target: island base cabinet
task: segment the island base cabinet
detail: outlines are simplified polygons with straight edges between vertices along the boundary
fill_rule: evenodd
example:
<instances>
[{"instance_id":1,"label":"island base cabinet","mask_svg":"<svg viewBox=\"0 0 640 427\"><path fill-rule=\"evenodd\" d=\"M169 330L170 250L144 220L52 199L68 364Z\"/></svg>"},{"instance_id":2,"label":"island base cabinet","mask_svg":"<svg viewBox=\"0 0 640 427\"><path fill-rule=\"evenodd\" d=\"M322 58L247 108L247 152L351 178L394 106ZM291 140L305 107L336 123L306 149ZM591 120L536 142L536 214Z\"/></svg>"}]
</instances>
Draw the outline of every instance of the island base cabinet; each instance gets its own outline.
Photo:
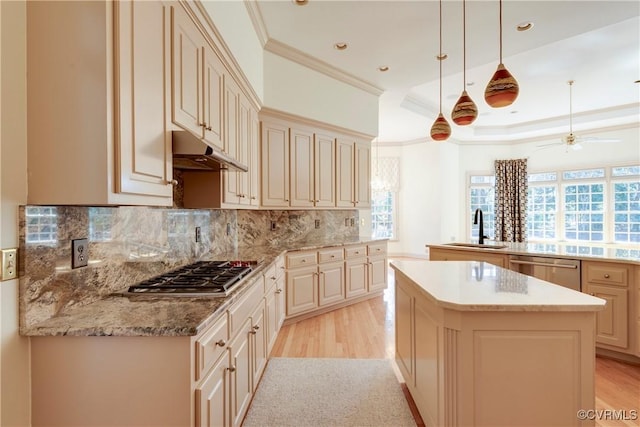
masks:
<instances>
[{"instance_id":1,"label":"island base cabinet","mask_svg":"<svg viewBox=\"0 0 640 427\"><path fill-rule=\"evenodd\" d=\"M396 272L396 360L409 390L426 425L467 426L514 426L526 421L526 425L554 425L573 426L594 425L594 420L580 420L576 415L580 409L594 409L595 400L594 381L595 357L595 312L577 311L532 312L528 311L461 311L439 305L430 299L400 272Z\"/></svg>"},{"instance_id":2,"label":"island base cabinet","mask_svg":"<svg viewBox=\"0 0 640 427\"><path fill-rule=\"evenodd\" d=\"M193 366L190 337L72 337L72 336L31 337L32 399L32 426L45 426L85 427L89 425L132 426L172 426L181 427L193 425L194 403L191 382Z\"/></svg>"}]
</instances>

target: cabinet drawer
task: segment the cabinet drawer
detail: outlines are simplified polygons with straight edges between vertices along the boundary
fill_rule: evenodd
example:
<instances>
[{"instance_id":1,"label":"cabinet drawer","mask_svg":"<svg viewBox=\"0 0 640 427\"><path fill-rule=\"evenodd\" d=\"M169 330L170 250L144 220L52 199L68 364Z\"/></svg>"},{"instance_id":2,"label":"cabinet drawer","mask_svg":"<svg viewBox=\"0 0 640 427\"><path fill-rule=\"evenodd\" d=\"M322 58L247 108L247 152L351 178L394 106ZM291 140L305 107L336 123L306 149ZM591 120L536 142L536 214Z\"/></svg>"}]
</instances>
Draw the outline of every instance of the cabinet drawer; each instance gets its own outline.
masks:
<instances>
[{"instance_id":1,"label":"cabinet drawer","mask_svg":"<svg viewBox=\"0 0 640 427\"><path fill-rule=\"evenodd\" d=\"M286 256L287 260L286 261L287 268L293 268L297 267L313 265L317 264L316 252L305 252L301 253L296 253L290 254Z\"/></svg>"},{"instance_id":2,"label":"cabinet drawer","mask_svg":"<svg viewBox=\"0 0 640 427\"><path fill-rule=\"evenodd\" d=\"M195 351L196 361L196 381L200 380L209 370L218 359L224 354L229 337L227 313L224 313L203 335L203 336L197 339Z\"/></svg>"},{"instance_id":3,"label":"cabinet drawer","mask_svg":"<svg viewBox=\"0 0 640 427\"><path fill-rule=\"evenodd\" d=\"M628 267L621 265L604 264L594 263L586 263L586 278L587 282L591 282L621 286L628 286L628 279L629 271Z\"/></svg>"},{"instance_id":4,"label":"cabinet drawer","mask_svg":"<svg viewBox=\"0 0 640 427\"><path fill-rule=\"evenodd\" d=\"M246 294L238 301L233 304L229 310L229 336L233 338L244 322L250 315L250 314L264 296L264 289L263 278L262 276L252 284Z\"/></svg>"},{"instance_id":5,"label":"cabinet drawer","mask_svg":"<svg viewBox=\"0 0 640 427\"><path fill-rule=\"evenodd\" d=\"M337 249L334 248L330 249L323 249L318 251L318 257L319 263L339 261L344 259L344 253L342 248Z\"/></svg>"},{"instance_id":6,"label":"cabinet drawer","mask_svg":"<svg viewBox=\"0 0 640 427\"><path fill-rule=\"evenodd\" d=\"M345 257L346 259L364 257L368 254L367 253L366 246L364 245L360 245L362 246L349 246L345 248Z\"/></svg>"},{"instance_id":7,"label":"cabinet drawer","mask_svg":"<svg viewBox=\"0 0 640 427\"><path fill-rule=\"evenodd\" d=\"M267 268L264 273L264 290L266 295L267 291L267 290L271 288L271 287L275 282L277 278L276 266L274 262L272 265Z\"/></svg>"},{"instance_id":8,"label":"cabinet drawer","mask_svg":"<svg viewBox=\"0 0 640 427\"><path fill-rule=\"evenodd\" d=\"M378 243L376 244L369 244L367 248L368 250L368 255L371 256L382 255L386 255L387 251L387 244L385 243Z\"/></svg>"}]
</instances>

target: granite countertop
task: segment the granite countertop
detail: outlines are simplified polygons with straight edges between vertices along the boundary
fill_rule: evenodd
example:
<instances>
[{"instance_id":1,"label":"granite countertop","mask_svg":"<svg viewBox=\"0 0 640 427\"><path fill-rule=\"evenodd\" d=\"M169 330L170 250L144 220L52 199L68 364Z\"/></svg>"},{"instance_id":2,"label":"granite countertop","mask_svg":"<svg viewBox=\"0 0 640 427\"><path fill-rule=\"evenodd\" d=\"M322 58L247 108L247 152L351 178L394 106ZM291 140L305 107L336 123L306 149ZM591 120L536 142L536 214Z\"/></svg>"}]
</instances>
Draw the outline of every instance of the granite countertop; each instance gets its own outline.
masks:
<instances>
[{"instance_id":1,"label":"granite countertop","mask_svg":"<svg viewBox=\"0 0 640 427\"><path fill-rule=\"evenodd\" d=\"M127 297L116 293L85 305L77 306L61 312L49 319L35 324L20 332L23 336L60 336L64 335L85 336L193 336L198 334L214 321L231 305L255 284L256 279L281 255L288 251L319 249L325 247L367 243L375 240L357 237L341 240L322 240L304 241L282 246L265 246L243 247L235 251L222 255L217 255L214 259L233 259L254 260L258 262L257 266L228 297L179 297L135 296Z\"/></svg>"},{"instance_id":2,"label":"granite countertop","mask_svg":"<svg viewBox=\"0 0 640 427\"><path fill-rule=\"evenodd\" d=\"M480 251L490 253L499 253L513 255L523 255L536 256L559 257L571 259L586 260L594 260L640 264L640 246L636 245L600 244L574 243L567 242L557 243L531 243L503 242L489 241L486 247L478 247L456 246L449 244L427 244L426 247L432 247L446 249L469 251ZM498 246L507 246L501 248Z\"/></svg>"},{"instance_id":3,"label":"granite countertop","mask_svg":"<svg viewBox=\"0 0 640 427\"><path fill-rule=\"evenodd\" d=\"M604 310L605 300L506 269L483 262L459 261L396 260L391 263L392 268L418 285L426 297L440 306L459 311L532 311L536 312L547 311L595 311Z\"/></svg>"}]
</instances>

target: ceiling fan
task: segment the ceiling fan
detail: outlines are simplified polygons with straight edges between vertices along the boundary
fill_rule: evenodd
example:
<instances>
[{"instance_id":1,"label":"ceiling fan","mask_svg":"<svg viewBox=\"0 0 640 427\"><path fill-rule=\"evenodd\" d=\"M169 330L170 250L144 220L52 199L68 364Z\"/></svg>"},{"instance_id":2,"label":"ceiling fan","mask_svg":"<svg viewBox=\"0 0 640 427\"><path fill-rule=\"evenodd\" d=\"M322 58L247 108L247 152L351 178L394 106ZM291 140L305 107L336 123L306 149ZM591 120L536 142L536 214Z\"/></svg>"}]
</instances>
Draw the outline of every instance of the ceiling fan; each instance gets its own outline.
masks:
<instances>
[{"instance_id":1,"label":"ceiling fan","mask_svg":"<svg viewBox=\"0 0 640 427\"><path fill-rule=\"evenodd\" d=\"M569 146L574 150L579 150L583 148L581 143L590 142L619 142L619 139L610 138L590 137L578 136L573 133L572 122L572 86L575 80L568 80L569 90L569 134L562 137L560 142L539 145L540 148L561 145L566 145L568 150Z\"/></svg>"}]
</instances>

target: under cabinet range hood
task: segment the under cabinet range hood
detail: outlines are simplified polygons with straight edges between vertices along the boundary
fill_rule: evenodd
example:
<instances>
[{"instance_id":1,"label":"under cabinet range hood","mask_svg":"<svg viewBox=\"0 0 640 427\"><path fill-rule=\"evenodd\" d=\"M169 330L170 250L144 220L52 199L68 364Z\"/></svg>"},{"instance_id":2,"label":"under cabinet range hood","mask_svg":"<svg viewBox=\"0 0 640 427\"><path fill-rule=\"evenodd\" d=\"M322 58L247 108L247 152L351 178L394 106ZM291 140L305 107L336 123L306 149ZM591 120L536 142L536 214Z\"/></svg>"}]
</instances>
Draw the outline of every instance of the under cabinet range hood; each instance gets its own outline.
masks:
<instances>
[{"instance_id":1,"label":"under cabinet range hood","mask_svg":"<svg viewBox=\"0 0 640 427\"><path fill-rule=\"evenodd\" d=\"M179 169L209 171L231 170L247 172L249 168L235 159L222 152L217 148L212 147L188 131L172 131L173 157L173 167Z\"/></svg>"}]
</instances>

